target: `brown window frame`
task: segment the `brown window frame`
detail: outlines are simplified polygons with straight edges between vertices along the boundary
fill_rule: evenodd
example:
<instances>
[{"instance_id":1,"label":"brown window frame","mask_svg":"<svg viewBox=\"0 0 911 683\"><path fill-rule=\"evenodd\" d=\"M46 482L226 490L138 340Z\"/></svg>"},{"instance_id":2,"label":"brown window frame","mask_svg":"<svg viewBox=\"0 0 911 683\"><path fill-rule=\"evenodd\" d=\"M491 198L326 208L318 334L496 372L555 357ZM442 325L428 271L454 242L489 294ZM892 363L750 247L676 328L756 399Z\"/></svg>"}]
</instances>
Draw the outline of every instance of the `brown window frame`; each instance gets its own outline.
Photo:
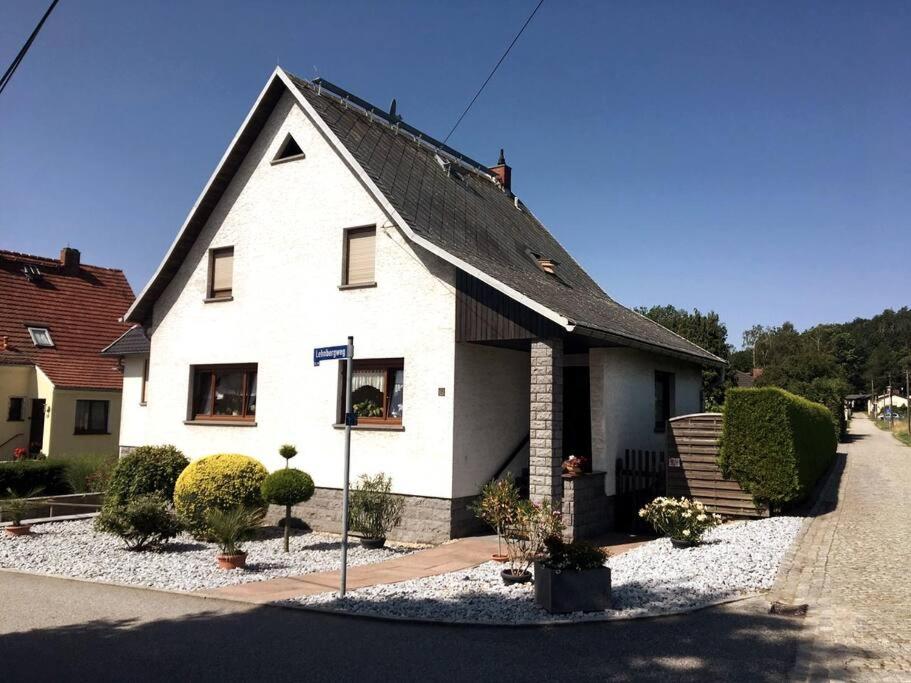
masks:
<instances>
[{"instance_id":1,"label":"brown window frame","mask_svg":"<svg viewBox=\"0 0 911 683\"><path fill-rule=\"evenodd\" d=\"M14 422L25 421L25 397L9 396L8 414L7 421ZM18 406L18 411L14 411L13 407L15 402Z\"/></svg>"},{"instance_id":2,"label":"brown window frame","mask_svg":"<svg viewBox=\"0 0 911 683\"><path fill-rule=\"evenodd\" d=\"M250 379L251 373L258 376L258 364L213 364L192 366L191 376L189 417L188 422L253 423L256 418L256 412L248 413ZM243 372L242 403L243 409L242 415L214 415L216 377L219 372ZM197 378L204 373L211 373L209 414L201 413L196 413L196 398Z\"/></svg>"},{"instance_id":3,"label":"brown window frame","mask_svg":"<svg viewBox=\"0 0 911 683\"><path fill-rule=\"evenodd\" d=\"M343 229L343 250L341 286L345 288L363 288L376 286L376 225L349 228ZM374 246L373 279L369 281L357 282L351 282L349 276L349 257L351 237L360 233L373 233L374 237Z\"/></svg>"},{"instance_id":4,"label":"brown window frame","mask_svg":"<svg viewBox=\"0 0 911 683\"><path fill-rule=\"evenodd\" d=\"M209 301L225 301L233 299L233 287L234 265L233 261L234 253L234 246L214 248L209 250L206 298ZM230 253L232 260L232 266L231 289L225 290L226 289L214 290L215 264L216 258Z\"/></svg>"},{"instance_id":5,"label":"brown window frame","mask_svg":"<svg viewBox=\"0 0 911 683\"><path fill-rule=\"evenodd\" d=\"M74 435L105 435L110 434L110 401L97 399L77 399L75 403L75 414ZM79 403L86 404L90 404L87 409L89 416L89 420L91 420L92 404L104 404L104 429L81 429L79 425Z\"/></svg>"},{"instance_id":6,"label":"brown window frame","mask_svg":"<svg viewBox=\"0 0 911 683\"><path fill-rule=\"evenodd\" d=\"M394 386L394 375L396 371L404 371L404 358L384 358L380 359L356 359L352 361L354 371L365 369L383 369L385 373L383 400L383 417L358 417L358 424L373 425L402 425L402 417L388 417L391 398L390 387ZM340 393L338 415L338 423L343 423L345 414L345 395L347 386L346 367L346 361L339 361L340 371Z\"/></svg>"},{"instance_id":7,"label":"brown window frame","mask_svg":"<svg viewBox=\"0 0 911 683\"><path fill-rule=\"evenodd\" d=\"M147 405L147 388L149 376L149 358L145 358L143 362L142 380L141 389L141 396L140 405L143 406Z\"/></svg>"}]
</instances>

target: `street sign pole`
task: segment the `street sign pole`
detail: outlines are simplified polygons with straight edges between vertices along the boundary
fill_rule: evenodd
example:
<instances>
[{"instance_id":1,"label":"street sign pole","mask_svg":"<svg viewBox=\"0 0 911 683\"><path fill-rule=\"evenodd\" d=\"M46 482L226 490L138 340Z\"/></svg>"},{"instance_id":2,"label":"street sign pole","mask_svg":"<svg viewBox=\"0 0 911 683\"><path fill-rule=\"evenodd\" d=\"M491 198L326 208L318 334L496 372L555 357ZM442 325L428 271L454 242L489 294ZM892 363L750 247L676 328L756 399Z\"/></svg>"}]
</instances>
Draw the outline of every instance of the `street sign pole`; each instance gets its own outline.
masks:
<instances>
[{"instance_id":1,"label":"street sign pole","mask_svg":"<svg viewBox=\"0 0 911 683\"><path fill-rule=\"evenodd\" d=\"M351 432L352 424L354 420L352 406L353 346L353 336L349 336L347 341L345 417L345 442L343 488L342 535L340 584L339 597L344 597L346 593L348 534L350 456Z\"/></svg>"}]
</instances>

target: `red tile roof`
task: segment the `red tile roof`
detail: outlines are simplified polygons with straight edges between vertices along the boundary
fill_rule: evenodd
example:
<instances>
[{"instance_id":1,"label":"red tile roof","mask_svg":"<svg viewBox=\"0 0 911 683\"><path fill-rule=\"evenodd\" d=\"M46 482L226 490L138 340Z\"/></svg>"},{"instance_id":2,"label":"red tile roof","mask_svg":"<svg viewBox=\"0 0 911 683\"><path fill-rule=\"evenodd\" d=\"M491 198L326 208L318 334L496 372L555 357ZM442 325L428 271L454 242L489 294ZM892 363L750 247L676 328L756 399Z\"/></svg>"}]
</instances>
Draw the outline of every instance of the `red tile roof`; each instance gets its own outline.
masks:
<instances>
[{"instance_id":1,"label":"red tile roof","mask_svg":"<svg viewBox=\"0 0 911 683\"><path fill-rule=\"evenodd\" d=\"M78 270L66 271L59 260L0 250L0 364L35 364L59 387L106 389L121 389L123 375L116 369L114 359L100 356L99 352L131 326L118 321L135 298L122 270L80 264ZM33 343L26 326L48 327L55 346L51 348L38 348ZM42 276L31 282L22 271L25 266L36 266Z\"/></svg>"}]
</instances>

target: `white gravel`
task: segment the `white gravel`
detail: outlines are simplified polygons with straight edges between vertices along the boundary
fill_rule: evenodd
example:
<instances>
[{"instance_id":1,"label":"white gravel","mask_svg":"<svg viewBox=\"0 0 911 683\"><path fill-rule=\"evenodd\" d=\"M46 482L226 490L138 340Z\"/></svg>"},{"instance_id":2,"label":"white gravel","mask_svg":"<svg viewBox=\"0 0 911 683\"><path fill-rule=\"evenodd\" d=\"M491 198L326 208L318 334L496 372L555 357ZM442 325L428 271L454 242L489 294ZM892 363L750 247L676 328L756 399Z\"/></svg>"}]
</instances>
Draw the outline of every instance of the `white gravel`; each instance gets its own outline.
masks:
<instances>
[{"instance_id":1,"label":"white gravel","mask_svg":"<svg viewBox=\"0 0 911 683\"><path fill-rule=\"evenodd\" d=\"M602 612L566 615L550 615L535 605L533 585L504 586L499 576L502 565L489 562L472 569L395 584L374 586L353 591L340 600L332 592L303 597L286 602L363 614L456 622L513 624L624 618L680 612L770 589L784 555L798 533L803 520L795 517L775 518L726 524L707 533L703 546L676 550L666 538L655 540L608 560L612 573L612 609Z\"/></svg>"},{"instance_id":2,"label":"white gravel","mask_svg":"<svg viewBox=\"0 0 911 683\"><path fill-rule=\"evenodd\" d=\"M0 567L46 574L51 574L132 585L177 590L196 590L322 571L334 571L340 569L340 540L338 536L318 533L294 533L291 538L291 552L286 554L282 549L281 530L268 530L274 537L246 542L243 547L248 553L248 570L220 570L216 564L217 547L213 544L200 543L187 536L179 537L157 552L137 552L127 550L119 539L111 535L94 532L91 519L34 525L32 536L10 537L0 530ZM393 546L378 550L365 550L356 540L349 546L348 561L351 566L380 562L412 552L411 548Z\"/></svg>"}]
</instances>

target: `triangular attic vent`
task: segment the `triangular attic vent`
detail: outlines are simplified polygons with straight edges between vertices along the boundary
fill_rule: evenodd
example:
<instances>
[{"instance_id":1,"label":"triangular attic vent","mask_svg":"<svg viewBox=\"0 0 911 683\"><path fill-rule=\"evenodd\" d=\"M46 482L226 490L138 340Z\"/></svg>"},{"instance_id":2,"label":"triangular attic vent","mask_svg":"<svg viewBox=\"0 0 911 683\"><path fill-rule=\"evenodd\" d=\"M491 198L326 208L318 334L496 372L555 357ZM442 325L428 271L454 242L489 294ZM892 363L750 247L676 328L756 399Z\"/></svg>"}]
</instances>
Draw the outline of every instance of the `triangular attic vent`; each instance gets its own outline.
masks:
<instances>
[{"instance_id":1,"label":"triangular attic vent","mask_svg":"<svg viewBox=\"0 0 911 683\"><path fill-rule=\"evenodd\" d=\"M290 133L289 133L280 147L272 163L301 159L305 157L303 150Z\"/></svg>"}]
</instances>

